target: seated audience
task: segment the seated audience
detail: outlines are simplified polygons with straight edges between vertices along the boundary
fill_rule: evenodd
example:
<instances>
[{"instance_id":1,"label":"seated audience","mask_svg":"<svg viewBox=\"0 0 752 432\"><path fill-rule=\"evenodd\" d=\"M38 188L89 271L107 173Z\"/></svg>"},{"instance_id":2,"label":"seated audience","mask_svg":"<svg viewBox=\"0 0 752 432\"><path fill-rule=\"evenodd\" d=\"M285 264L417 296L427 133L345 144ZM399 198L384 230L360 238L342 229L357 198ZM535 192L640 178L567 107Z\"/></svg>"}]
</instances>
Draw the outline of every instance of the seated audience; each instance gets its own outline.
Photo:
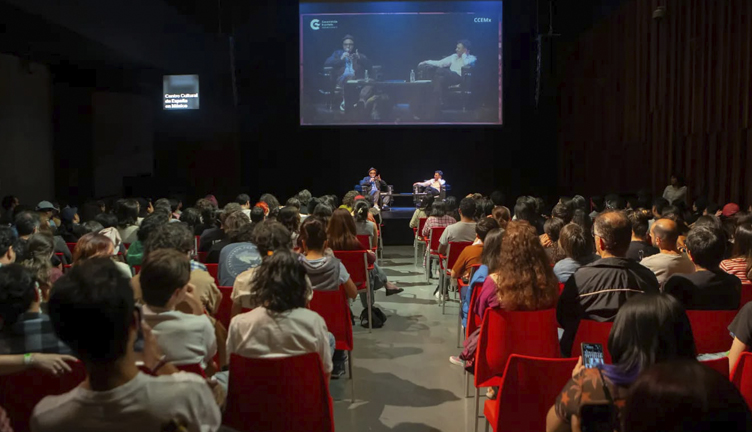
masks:
<instances>
[{"instance_id":1,"label":"seated audience","mask_svg":"<svg viewBox=\"0 0 752 432\"><path fill-rule=\"evenodd\" d=\"M144 245L148 237L156 228L169 222L169 214L159 211L155 211L144 218L137 233L137 239L128 249L126 253L126 261L131 266L139 266L142 264L144 253ZM100 232L98 230L94 232Z\"/></svg>"},{"instance_id":2,"label":"seated audience","mask_svg":"<svg viewBox=\"0 0 752 432\"><path fill-rule=\"evenodd\" d=\"M487 308L499 308L509 311L532 311L548 309L555 306L558 295L558 283L553 273L546 254L533 227L525 221L515 221L509 223L504 233L501 248L499 270L491 274L486 278L477 301L475 312L482 317ZM449 360L454 364L464 365L470 362L467 367L474 371L475 350L480 329L478 329L465 340L463 353L458 357L452 356ZM488 396L494 395L492 390Z\"/></svg>"},{"instance_id":3,"label":"seated audience","mask_svg":"<svg viewBox=\"0 0 752 432\"><path fill-rule=\"evenodd\" d=\"M662 218L664 208L669 206L671 204L665 198L659 197L653 200L651 211L653 218L649 222L649 230L651 230L654 222Z\"/></svg>"},{"instance_id":4,"label":"seated audience","mask_svg":"<svg viewBox=\"0 0 752 432\"><path fill-rule=\"evenodd\" d=\"M199 213L201 222L196 227L194 233L199 236L202 236L204 232L217 227L217 208L207 199L198 199L195 208Z\"/></svg>"},{"instance_id":5,"label":"seated audience","mask_svg":"<svg viewBox=\"0 0 752 432\"><path fill-rule=\"evenodd\" d=\"M610 404L611 409L621 413L630 387L644 371L653 365L677 359L695 360L695 345L689 320L681 304L669 295L646 295L633 297L622 306L615 318L608 342L608 350L614 363L610 365L603 365L593 368L585 368L581 358L573 371L572 378L565 386L547 415L546 430L561 432L574 430L573 425L579 422L580 409L585 403L594 404ZM618 419L613 426L618 430ZM624 418L621 414L616 418Z\"/></svg>"},{"instance_id":6,"label":"seated audience","mask_svg":"<svg viewBox=\"0 0 752 432\"><path fill-rule=\"evenodd\" d=\"M14 224L18 237L14 245L14 249L18 257L19 261L26 259L26 246L29 238L34 234L38 232L41 223L39 217L36 213L27 211L20 211L15 217Z\"/></svg>"},{"instance_id":7,"label":"seated audience","mask_svg":"<svg viewBox=\"0 0 752 432\"><path fill-rule=\"evenodd\" d=\"M310 191L306 189L302 189L295 197L299 200L300 206L299 212L302 216L306 216L310 215L315 207L310 205L312 199L312 195Z\"/></svg>"},{"instance_id":8,"label":"seated audience","mask_svg":"<svg viewBox=\"0 0 752 432\"><path fill-rule=\"evenodd\" d=\"M277 250L274 254L263 260L254 277L254 288L250 293L250 303L253 310L236 316L232 320L229 327L227 345L228 353L235 354L250 358L267 358L292 356L315 352L319 354L327 379L332 370L332 353L334 349L334 339L328 331L326 324L321 316L306 307L312 293L307 280L306 268L297 255L288 250Z\"/></svg>"},{"instance_id":9,"label":"seated audience","mask_svg":"<svg viewBox=\"0 0 752 432\"><path fill-rule=\"evenodd\" d=\"M203 228L201 220L201 214L196 208L190 207L182 210L179 220L187 225L195 235L199 236L203 232Z\"/></svg>"},{"instance_id":10,"label":"seated audience","mask_svg":"<svg viewBox=\"0 0 752 432\"><path fill-rule=\"evenodd\" d=\"M652 270L661 286L670 277L674 274L685 274L694 273L695 267L691 260L680 251L677 247L677 241L680 233L677 223L669 219L664 218L655 222L651 228L650 235L652 240L653 246L659 249L659 253L643 258L639 263Z\"/></svg>"},{"instance_id":11,"label":"seated audience","mask_svg":"<svg viewBox=\"0 0 752 432\"><path fill-rule=\"evenodd\" d=\"M233 242L233 238L244 225L250 224L250 219L242 212L236 211L226 216L222 221L222 229L224 232L224 238L213 244L209 249L206 258L205 263L219 263L219 259L223 248Z\"/></svg>"},{"instance_id":12,"label":"seated audience","mask_svg":"<svg viewBox=\"0 0 752 432\"><path fill-rule=\"evenodd\" d=\"M647 210L642 209L638 209L628 213L629 220L632 225L632 239L626 257L634 260L640 262L643 258L651 256L659 253L659 249L653 246L649 231L649 222L651 215Z\"/></svg>"},{"instance_id":13,"label":"seated audience","mask_svg":"<svg viewBox=\"0 0 752 432\"><path fill-rule=\"evenodd\" d=\"M481 266L476 270L471 279L465 292L461 293L462 302L461 309L462 325L464 329L467 324L467 318L469 314L470 302L474 289L480 289L489 274L493 274L499 271L503 235L506 230L499 228L491 230L487 233L483 244L482 254L480 258ZM482 315L478 319L482 319Z\"/></svg>"},{"instance_id":14,"label":"seated audience","mask_svg":"<svg viewBox=\"0 0 752 432\"><path fill-rule=\"evenodd\" d=\"M473 242L476 237L476 223L474 217L476 210L476 201L472 198L465 198L460 201L459 211L460 217L460 221L447 226L440 238L439 243L439 252L445 255L449 242Z\"/></svg>"},{"instance_id":15,"label":"seated audience","mask_svg":"<svg viewBox=\"0 0 752 432\"><path fill-rule=\"evenodd\" d=\"M540 238L550 262L553 265L557 263L566 257L559 244L561 230L565 225L565 221L558 217L551 217L544 222L544 234Z\"/></svg>"},{"instance_id":16,"label":"seated audience","mask_svg":"<svg viewBox=\"0 0 752 432\"><path fill-rule=\"evenodd\" d=\"M78 265L88 259L96 257L113 258L114 246L110 238L102 234L94 233L90 233L81 237L74 250L73 257L73 265ZM122 273L123 277L130 278L132 275L130 267L124 263L113 259L118 269Z\"/></svg>"},{"instance_id":17,"label":"seated audience","mask_svg":"<svg viewBox=\"0 0 752 432\"><path fill-rule=\"evenodd\" d=\"M492 211L492 216L498 223L500 228L505 229L507 225L511 219L510 211L507 207L503 206L496 205Z\"/></svg>"},{"instance_id":18,"label":"seated audience","mask_svg":"<svg viewBox=\"0 0 752 432\"><path fill-rule=\"evenodd\" d=\"M246 194L240 194L236 197L235 202L240 206L242 210L241 211L246 214L249 218L250 220L250 211L251 207L250 200L250 196Z\"/></svg>"},{"instance_id":19,"label":"seated audience","mask_svg":"<svg viewBox=\"0 0 752 432\"><path fill-rule=\"evenodd\" d=\"M259 203L263 203L267 206L268 210L268 214L266 215L268 218L277 219L281 206L279 200L273 195L268 193L264 193L259 199Z\"/></svg>"},{"instance_id":20,"label":"seated audience","mask_svg":"<svg viewBox=\"0 0 752 432\"><path fill-rule=\"evenodd\" d=\"M454 266L451 270L450 278L454 281L460 277L466 282L470 280L472 265L481 264L481 256L483 251L485 239L489 232L500 227L494 218L485 218L476 224L476 238L472 245L466 247L460 254L455 262Z\"/></svg>"},{"instance_id":21,"label":"seated audience","mask_svg":"<svg viewBox=\"0 0 752 432\"><path fill-rule=\"evenodd\" d=\"M377 231L376 224L368 220L369 212L369 204L364 200L359 200L354 203L353 217L355 217L356 235L367 235L369 238L369 250L378 244L377 237Z\"/></svg>"},{"instance_id":22,"label":"seated audience","mask_svg":"<svg viewBox=\"0 0 752 432\"><path fill-rule=\"evenodd\" d=\"M51 286L63 275L61 265L53 266L51 260L54 255L54 244L51 236L44 233L40 233L30 236L26 245L25 258L20 264L30 269L43 294L43 301L47 300Z\"/></svg>"},{"instance_id":23,"label":"seated audience","mask_svg":"<svg viewBox=\"0 0 752 432\"><path fill-rule=\"evenodd\" d=\"M434 199L433 195L426 195L421 201L420 205L414 212L409 223L409 227L415 229L419 228L419 223L421 218L427 218L431 212ZM422 233L418 233L418 235L422 235Z\"/></svg>"},{"instance_id":24,"label":"seated audience","mask_svg":"<svg viewBox=\"0 0 752 432\"><path fill-rule=\"evenodd\" d=\"M314 292L314 297L316 291L338 291L341 285L348 299L354 299L357 295L357 288L346 269L338 258L325 254L327 248L326 227L321 220L312 217L306 219L301 228L301 251L305 259L300 261L304 266ZM332 378L337 379L345 374L345 363L347 359L347 353L342 350L335 350L333 357L333 363Z\"/></svg>"},{"instance_id":25,"label":"seated audience","mask_svg":"<svg viewBox=\"0 0 752 432\"><path fill-rule=\"evenodd\" d=\"M300 229L301 218L297 208L292 206L286 206L279 210L278 221L290 231L291 235L292 244L297 246Z\"/></svg>"},{"instance_id":26,"label":"seated audience","mask_svg":"<svg viewBox=\"0 0 752 432\"><path fill-rule=\"evenodd\" d=\"M570 223L573 216L574 209L571 205L571 200L568 205L562 202L557 203L553 208L551 212L551 218L557 218L562 220L564 224Z\"/></svg>"},{"instance_id":27,"label":"seated audience","mask_svg":"<svg viewBox=\"0 0 752 432\"><path fill-rule=\"evenodd\" d=\"M554 265L553 271L560 283L566 283L573 274L581 267L596 261L601 257L593 253L591 244L584 230L578 224L570 223L562 228L559 237L558 243L565 257Z\"/></svg>"},{"instance_id":28,"label":"seated audience","mask_svg":"<svg viewBox=\"0 0 752 432\"><path fill-rule=\"evenodd\" d=\"M536 211L538 204L535 198L528 196L522 196L517 199L514 209L514 220L524 220L526 221L536 228L538 235L544 234L543 223L540 216L540 212Z\"/></svg>"},{"instance_id":29,"label":"seated audience","mask_svg":"<svg viewBox=\"0 0 752 432\"><path fill-rule=\"evenodd\" d=\"M737 277L744 284L749 284L751 275L752 265L752 224L746 223L738 226L735 231L732 257L721 262L720 267L722 270Z\"/></svg>"},{"instance_id":30,"label":"seated audience","mask_svg":"<svg viewBox=\"0 0 752 432\"><path fill-rule=\"evenodd\" d=\"M82 234L79 227L80 219L77 208L73 207L67 207L61 210L61 224L58 228L57 233L66 243L76 243Z\"/></svg>"},{"instance_id":31,"label":"seated audience","mask_svg":"<svg viewBox=\"0 0 752 432\"><path fill-rule=\"evenodd\" d=\"M160 348L165 355L167 360L177 365L188 365L199 364L204 370L211 366L213 357L217 351L217 344L214 327L208 317L204 314L197 315L189 314L176 310L176 306L182 302L197 303L199 308L203 309L199 299L194 296L194 287L189 283L191 270L189 258L185 254L173 249L158 249L149 254L144 262L140 275L140 281L144 303L143 310L143 320L150 326Z\"/></svg>"},{"instance_id":32,"label":"seated audience","mask_svg":"<svg viewBox=\"0 0 752 432\"><path fill-rule=\"evenodd\" d=\"M266 219L266 210L261 206L257 205L252 208L250 214L250 219L252 224L256 225L262 222Z\"/></svg>"},{"instance_id":33,"label":"seated audience","mask_svg":"<svg viewBox=\"0 0 752 432\"><path fill-rule=\"evenodd\" d=\"M13 224L15 209L20 203L18 197L11 195L7 195L2 198L1 206L2 208L2 215L0 218L0 224L5 226Z\"/></svg>"},{"instance_id":34,"label":"seated audience","mask_svg":"<svg viewBox=\"0 0 752 432\"><path fill-rule=\"evenodd\" d=\"M72 349L84 364L88 378L79 386L64 395L46 397L35 407L31 421L31 429L38 432L59 431L125 431L142 430L158 431L177 419L189 431L216 431L221 425L221 415L210 388L204 379L194 374L176 372L174 366L164 363L148 328L144 328L143 361L146 367L159 377L142 374L136 365L136 354L134 348L141 325L128 279L122 277L111 260L97 257L75 267L55 285L49 304L50 317L57 336Z\"/></svg>"},{"instance_id":35,"label":"seated audience","mask_svg":"<svg viewBox=\"0 0 752 432\"><path fill-rule=\"evenodd\" d=\"M16 259L16 253L14 247L16 240L16 236L12 228L8 227L0 226L0 267L14 263Z\"/></svg>"},{"instance_id":36,"label":"seated audience","mask_svg":"<svg viewBox=\"0 0 752 432\"><path fill-rule=\"evenodd\" d=\"M220 226L214 228L206 229L199 239L199 252L209 252L213 245L225 239L226 237L224 226L225 219L231 214L235 212L240 212L242 209L240 205L236 203L228 203L220 214L219 216Z\"/></svg>"},{"instance_id":37,"label":"seated audience","mask_svg":"<svg viewBox=\"0 0 752 432\"><path fill-rule=\"evenodd\" d=\"M49 317L41 311L42 293L37 287L34 276L29 269L17 264L11 264L0 267L0 355L35 353L47 353L70 354L70 349L55 336Z\"/></svg>"},{"instance_id":38,"label":"seated audience","mask_svg":"<svg viewBox=\"0 0 752 432\"><path fill-rule=\"evenodd\" d=\"M130 244L134 243L137 239L138 223L140 208L138 201L134 199L125 199L118 201L115 208L115 212L117 219L117 229L123 243Z\"/></svg>"},{"instance_id":39,"label":"seated audience","mask_svg":"<svg viewBox=\"0 0 752 432\"><path fill-rule=\"evenodd\" d=\"M433 227L446 227L458 222L452 217L447 215L447 205L442 202L436 202L432 205L432 209L430 215L427 219L421 234L424 237L428 238Z\"/></svg>"},{"instance_id":40,"label":"seated audience","mask_svg":"<svg viewBox=\"0 0 752 432\"><path fill-rule=\"evenodd\" d=\"M596 250L601 259L579 268L566 282L557 306L557 319L564 332L560 342L562 355L569 357L576 330L581 319L587 319L603 322L613 320L620 307L629 299L642 293L657 294L659 290L659 285L654 273L638 263L625 257L631 240L631 223L622 211L607 211L597 217L594 226Z\"/></svg>"},{"instance_id":41,"label":"seated audience","mask_svg":"<svg viewBox=\"0 0 752 432\"><path fill-rule=\"evenodd\" d=\"M693 228L687 239L687 251L697 271L691 274L676 274L667 280L663 287L663 291L674 296L689 310L735 310L739 308L741 293L741 282L737 277L721 270L719 266L723 258L725 247L725 238L722 232L708 228Z\"/></svg>"},{"instance_id":42,"label":"seated audience","mask_svg":"<svg viewBox=\"0 0 752 432\"><path fill-rule=\"evenodd\" d=\"M737 388L727 378L696 361L690 360L678 360L656 364L645 371L632 385L623 410L622 432L694 432L743 430L747 431L752 430L752 412Z\"/></svg>"},{"instance_id":43,"label":"seated audience","mask_svg":"<svg viewBox=\"0 0 752 432\"><path fill-rule=\"evenodd\" d=\"M253 242L254 231L257 227L252 224L243 224L239 229L230 233L230 238L231 243L224 247L220 253L218 271L219 285L225 287L229 287L233 286L237 277L244 272L251 268L256 267L261 264L261 258L257 247Z\"/></svg>"}]
</instances>

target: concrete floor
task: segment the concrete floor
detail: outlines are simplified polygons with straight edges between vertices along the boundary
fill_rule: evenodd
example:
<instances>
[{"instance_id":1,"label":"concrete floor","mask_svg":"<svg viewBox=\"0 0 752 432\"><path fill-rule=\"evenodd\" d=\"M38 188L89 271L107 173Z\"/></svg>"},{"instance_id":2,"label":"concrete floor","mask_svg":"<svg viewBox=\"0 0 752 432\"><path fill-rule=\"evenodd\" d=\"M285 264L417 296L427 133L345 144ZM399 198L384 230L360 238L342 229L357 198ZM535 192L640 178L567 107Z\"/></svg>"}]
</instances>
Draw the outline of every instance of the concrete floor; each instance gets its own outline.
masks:
<instances>
[{"instance_id":1,"label":"concrete floor","mask_svg":"<svg viewBox=\"0 0 752 432\"><path fill-rule=\"evenodd\" d=\"M376 304L388 317L385 326L370 333L357 322L354 328L353 372L355 379L355 403L351 403L350 382L346 377L331 381L331 393L334 400L335 427L338 432L387 431L419 432L440 431L472 431L474 399L464 397L464 381L462 368L448 362L449 355L458 355L461 350L457 346L457 303L448 303L445 316L432 293L439 282L435 279L426 285L423 268L413 266L413 249L409 246L386 246L380 264L392 282L405 289L404 293L386 298L383 290L376 291ZM351 306L356 318L362 309L359 301ZM484 420L481 419L479 430L483 430Z\"/></svg>"}]
</instances>

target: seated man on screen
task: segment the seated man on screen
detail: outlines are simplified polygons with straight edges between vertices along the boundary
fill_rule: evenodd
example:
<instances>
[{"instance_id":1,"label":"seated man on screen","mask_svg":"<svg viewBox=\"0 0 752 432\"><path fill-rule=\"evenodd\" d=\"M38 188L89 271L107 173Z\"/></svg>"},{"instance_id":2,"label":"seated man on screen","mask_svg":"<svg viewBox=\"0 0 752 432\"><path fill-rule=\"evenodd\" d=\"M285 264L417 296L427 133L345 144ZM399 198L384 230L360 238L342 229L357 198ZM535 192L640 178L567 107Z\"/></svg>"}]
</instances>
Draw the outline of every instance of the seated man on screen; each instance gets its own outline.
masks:
<instances>
[{"instance_id":1,"label":"seated man on screen","mask_svg":"<svg viewBox=\"0 0 752 432\"><path fill-rule=\"evenodd\" d=\"M422 182L417 182L412 186L417 186L419 192L424 192L431 195L436 196L440 194L441 187L445 185L446 181L442 178L444 173L440 170L436 170L433 178Z\"/></svg>"},{"instance_id":2,"label":"seated man on screen","mask_svg":"<svg viewBox=\"0 0 752 432\"><path fill-rule=\"evenodd\" d=\"M455 53L440 60L427 60L420 62L418 66L433 66L438 67L432 80L432 85L431 92L428 103L428 118L434 118L438 112L440 107L442 94L445 89L451 86L457 85L462 82L462 68L465 66L473 66L478 58L470 54L471 44L469 40L463 39L458 41L455 49Z\"/></svg>"},{"instance_id":3,"label":"seated man on screen","mask_svg":"<svg viewBox=\"0 0 752 432\"><path fill-rule=\"evenodd\" d=\"M371 62L365 55L358 52L355 48L354 36L347 35L342 39L343 48L334 51L332 55L326 60L324 66L333 68L333 76L336 77L336 86L342 89L343 100L340 106L341 111L345 110L344 88L347 80L358 79L364 78L366 70L371 69ZM373 86L365 86L361 91L360 102L364 103L370 96L373 91Z\"/></svg>"},{"instance_id":4,"label":"seated man on screen","mask_svg":"<svg viewBox=\"0 0 752 432\"><path fill-rule=\"evenodd\" d=\"M361 187L364 188L370 185L370 189L369 194L373 199L374 204L378 209L381 204L380 199L380 195L382 188L386 186L386 182L382 180L376 168L371 167L369 171L369 175L363 178L360 183ZM365 189L363 189L363 193L365 193Z\"/></svg>"}]
</instances>

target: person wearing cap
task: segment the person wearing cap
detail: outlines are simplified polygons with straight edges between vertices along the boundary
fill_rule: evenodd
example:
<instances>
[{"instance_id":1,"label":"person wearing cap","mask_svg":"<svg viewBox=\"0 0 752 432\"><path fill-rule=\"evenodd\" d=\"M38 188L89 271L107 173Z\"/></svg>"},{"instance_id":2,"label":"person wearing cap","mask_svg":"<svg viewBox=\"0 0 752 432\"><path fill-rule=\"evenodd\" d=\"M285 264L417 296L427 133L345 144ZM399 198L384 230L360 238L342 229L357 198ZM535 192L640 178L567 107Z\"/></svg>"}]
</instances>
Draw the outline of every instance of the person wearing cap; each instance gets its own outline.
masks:
<instances>
[{"instance_id":1,"label":"person wearing cap","mask_svg":"<svg viewBox=\"0 0 752 432\"><path fill-rule=\"evenodd\" d=\"M436 170L433 179L429 179L425 181L421 182L417 182L412 186L418 186L420 192L423 192L437 196L440 194L441 187L445 185L445 181L443 178L443 172L440 170Z\"/></svg>"},{"instance_id":2,"label":"person wearing cap","mask_svg":"<svg viewBox=\"0 0 752 432\"><path fill-rule=\"evenodd\" d=\"M728 218L733 216L737 214L740 210L740 208L738 204L734 203L728 203L723 207L722 211L722 215L724 218Z\"/></svg>"},{"instance_id":3,"label":"person wearing cap","mask_svg":"<svg viewBox=\"0 0 752 432\"><path fill-rule=\"evenodd\" d=\"M371 197L376 208L379 208L381 204L380 196L382 188L386 187L386 182L381 179L380 174L376 168L371 167L369 170L368 175L361 180L360 185L363 189L362 189L365 193L365 187L370 186L370 191L368 192Z\"/></svg>"},{"instance_id":4,"label":"person wearing cap","mask_svg":"<svg viewBox=\"0 0 752 432\"><path fill-rule=\"evenodd\" d=\"M36 210L40 216L41 223L47 223L50 227L55 228L57 227L52 219L53 215L58 211L52 203L48 201L42 201L37 205Z\"/></svg>"}]
</instances>

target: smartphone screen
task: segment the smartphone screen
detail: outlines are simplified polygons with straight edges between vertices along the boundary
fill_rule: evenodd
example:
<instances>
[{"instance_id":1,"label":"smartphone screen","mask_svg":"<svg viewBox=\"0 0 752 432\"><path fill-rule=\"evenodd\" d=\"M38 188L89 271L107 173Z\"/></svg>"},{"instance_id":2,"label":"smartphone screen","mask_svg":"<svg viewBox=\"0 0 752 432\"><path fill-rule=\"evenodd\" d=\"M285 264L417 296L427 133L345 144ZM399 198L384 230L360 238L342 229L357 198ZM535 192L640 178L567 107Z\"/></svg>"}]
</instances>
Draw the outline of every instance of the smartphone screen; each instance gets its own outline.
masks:
<instances>
[{"instance_id":1,"label":"smartphone screen","mask_svg":"<svg viewBox=\"0 0 752 432\"><path fill-rule=\"evenodd\" d=\"M134 344L134 352L143 352L144 346L144 338L142 329L141 324L143 317L142 308L138 305L134 306L138 316L138 329L137 336L136 340Z\"/></svg>"},{"instance_id":2,"label":"smartphone screen","mask_svg":"<svg viewBox=\"0 0 752 432\"><path fill-rule=\"evenodd\" d=\"M583 361L583 365L587 368L593 368L604 363L603 347L601 344L585 343L581 343L581 349Z\"/></svg>"},{"instance_id":3,"label":"smartphone screen","mask_svg":"<svg viewBox=\"0 0 752 432\"><path fill-rule=\"evenodd\" d=\"M583 432L613 432L614 430L613 423L614 415L613 411L614 407L612 404L583 404L580 408L581 428Z\"/></svg>"}]
</instances>

